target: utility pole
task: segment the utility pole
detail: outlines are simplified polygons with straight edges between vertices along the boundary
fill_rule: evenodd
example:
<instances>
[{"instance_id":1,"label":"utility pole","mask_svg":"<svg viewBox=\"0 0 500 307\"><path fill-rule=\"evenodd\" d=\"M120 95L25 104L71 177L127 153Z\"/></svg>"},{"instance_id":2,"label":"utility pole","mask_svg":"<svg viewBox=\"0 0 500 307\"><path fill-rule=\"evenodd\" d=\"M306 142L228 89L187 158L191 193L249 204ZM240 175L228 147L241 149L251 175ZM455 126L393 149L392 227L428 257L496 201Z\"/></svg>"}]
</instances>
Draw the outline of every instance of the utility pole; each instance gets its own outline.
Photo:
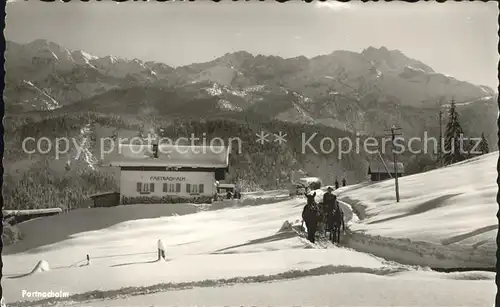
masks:
<instances>
[{"instance_id":1,"label":"utility pole","mask_svg":"<svg viewBox=\"0 0 500 307\"><path fill-rule=\"evenodd\" d=\"M385 130L386 132L390 132L390 135L386 135L386 137L390 137L392 141L392 147L394 164L395 180L395 185L396 201L398 202L400 201L399 192L398 175L397 156L394 148L395 146L395 140L396 136L400 136L403 134L400 132L401 128L397 127L394 124L389 130Z\"/></svg>"},{"instance_id":2,"label":"utility pole","mask_svg":"<svg viewBox=\"0 0 500 307\"><path fill-rule=\"evenodd\" d=\"M439 139L438 158L438 166L441 167L442 163L442 112L442 101L440 102L439 111Z\"/></svg>"}]
</instances>

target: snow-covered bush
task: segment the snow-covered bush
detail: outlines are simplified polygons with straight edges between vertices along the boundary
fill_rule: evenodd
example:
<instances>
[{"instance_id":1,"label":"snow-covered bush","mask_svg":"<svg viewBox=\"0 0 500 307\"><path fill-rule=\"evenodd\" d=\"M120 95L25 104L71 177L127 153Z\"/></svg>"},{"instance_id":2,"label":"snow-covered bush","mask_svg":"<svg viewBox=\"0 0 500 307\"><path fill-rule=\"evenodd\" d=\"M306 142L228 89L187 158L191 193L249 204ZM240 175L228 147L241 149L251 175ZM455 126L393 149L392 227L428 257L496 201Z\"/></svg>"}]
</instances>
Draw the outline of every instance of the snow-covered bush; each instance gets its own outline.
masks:
<instances>
[{"instance_id":1,"label":"snow-covered bush","mask_svg":"<svg viewBox=\"0 0 500 307\"><path fill-rule=\"evenodd\" d=\"M14 243L23 239L23 236L18 227L9 224L4 222L3 226L2 241L4 245L9 245Z\"/></svg>"}]
</instances>

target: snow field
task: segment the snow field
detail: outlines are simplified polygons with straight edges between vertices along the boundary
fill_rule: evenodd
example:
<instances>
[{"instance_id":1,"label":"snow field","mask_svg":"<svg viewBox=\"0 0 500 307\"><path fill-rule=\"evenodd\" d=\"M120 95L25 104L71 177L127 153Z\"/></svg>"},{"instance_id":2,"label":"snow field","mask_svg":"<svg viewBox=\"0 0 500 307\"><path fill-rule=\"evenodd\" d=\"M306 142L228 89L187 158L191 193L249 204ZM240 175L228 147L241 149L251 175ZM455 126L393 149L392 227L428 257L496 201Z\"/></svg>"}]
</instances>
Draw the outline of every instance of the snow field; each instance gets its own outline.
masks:
<instances>
[{"instance_id":1,"label":"snow field","mask_svg":"<svg viewBox=\"0 0 500 307\"><path fill-rule=\"evenodd\" d=\"M452 267L493 268L496 262L496 236L498 225L496 214L497 210L496 195L498 188L496 183L498 151L444 168L420 174L399 178L400 190L400 203L395 202L394 179L377 183L354 186L339 193L339 198L349 204L362 217L362 221L352 224L349 246L361 251L369 252L382 257L391 257L395 260L405 263L448 268Z\"/></svg>"},{"instance_id":2,"label":"snow field","mask_svg":"<svg viewBox=\"0 0 500 307\"><path fill-rule=\"evenodd\" d=\"M205 211L189 204L167 205L141 205L77 210L66 214L28 221L19 225L27 240L9 248L4 256L4 295L9 306L45 306L56 301L58 306L97 306L246 305L385 306L491 306L496 289L493 281L495 274L486 272L438 273L413 265L450 267L489 265L492 230L484 227L492 226L493 220L488 216L493 206L494 177L486 169L498 157L491 153L479 159L437 171L401 178L401 202L394 205L391 181L350 186L337 190L351 229L345 239L348 248L312 245L293 231L278 231L285 220L298 225L305 198L280 198L281 192L255 192L243 203L220 205L221 209L207 207ZM60 300L21 297L22 291L66 291L71 297ZM156 261L157 239L166 244L168 262ZM40 260L45 260L50 269L27 275ZM471 178L462 176L472 169L477 170ZM321 199L324 189L317 190L316 201ZM91 265L83 265L87 253L91 259ZM351 207L360 214L361 220L351 213ZM454 186L449 178L456 178ZM179 210L182 215L171 215Z\"/></svg>"}]
</instances>

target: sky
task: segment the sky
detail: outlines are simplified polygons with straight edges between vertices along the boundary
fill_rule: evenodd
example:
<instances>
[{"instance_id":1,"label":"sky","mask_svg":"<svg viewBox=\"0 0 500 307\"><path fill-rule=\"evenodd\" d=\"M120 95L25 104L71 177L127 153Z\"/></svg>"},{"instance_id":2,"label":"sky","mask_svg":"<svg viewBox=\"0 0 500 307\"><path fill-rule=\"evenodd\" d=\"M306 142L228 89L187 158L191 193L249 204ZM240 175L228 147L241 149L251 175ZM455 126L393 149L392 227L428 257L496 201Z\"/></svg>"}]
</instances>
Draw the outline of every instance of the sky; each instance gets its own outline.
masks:
<instances>
[{"instance_id":1,"label":"sky","mask_svg":"<svg viewBox=\"0 0 500 307\"><path fill-rule=\"evenodd\" d=\"M422 2L417 3L389 2L372 3L350 2L309 3L294 1L282 4L275 2L228 2L223 3L205 2L135 2L117 3L109 1L87 3L74 1L69 3L46 3L38 1L8 0L5 35L8 40L23 43L42 38L52 41L72 50L82 50L97 56L115 55L123 58L159 61L175 67L193 63L210 61L229 52L244 50L253 54L275 55L287 58L302 55L309 57L330 53L336 50L347 50L359 52L370 46L397 49L410 57L421 61L439 72L453 76L460 80L497 88L498 41L497 28L498 8L496 2L448 2L444 3Z\"/></svg>"}]
</instances>

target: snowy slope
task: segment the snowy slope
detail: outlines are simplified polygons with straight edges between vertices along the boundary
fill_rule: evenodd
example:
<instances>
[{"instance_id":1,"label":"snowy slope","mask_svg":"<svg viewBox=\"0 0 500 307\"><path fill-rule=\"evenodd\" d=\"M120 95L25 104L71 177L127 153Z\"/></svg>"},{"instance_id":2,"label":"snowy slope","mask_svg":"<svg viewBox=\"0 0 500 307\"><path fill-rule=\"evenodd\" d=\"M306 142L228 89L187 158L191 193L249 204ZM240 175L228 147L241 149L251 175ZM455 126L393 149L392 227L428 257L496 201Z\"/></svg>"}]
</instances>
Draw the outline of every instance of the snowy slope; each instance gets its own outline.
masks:
<instances>
[{"instance_id":1,"label":"snowy slope","mask_svg":"<svg viewBox=\"0 0 500 307\"><path fill-rule=\"evenodd\" d=\"M352 306L368 303L382 306L397 305L458 305L479 306L491 303L494 291L491 280L495 276L490 273L439 274L391 262L369 255L342 248L316 248L292 231L278 232L285 220L296 222L300 215L305 199L297 198L265 205L240 207L175 216L169 215L191 205L140 205L111 208L81 209L65 214L21 223L20 227L27 239L24 252L4 255L4 267L3 294L10 306L27 306L27 301L40 300L21 296L23 291L64 291L73 296L60 303L67 306L72 301L77 306L109 306L219 305L257 304L262 305L330 305L334 302ZM156 262L156 242L159 238L166 242L168 262ZM52 270L27 275L40 260L46 260ZM352 292L353 287L368 293L363 299L354 299ZM445 299L451 289L463 289L461 294L452 300ZM190 300L180 298L182 293L194 295ZM284 191L271 191L272 198L281 195ZM60 238L51 243L45 236L56 237ZM90 254L91 264L86 266L85 257ZM40 306L47 306L50 300L40 301ZM256 198L266 193L253 193L252 198ZM331 285L344 285L333 291ZM317 198L321 197L322 191L318 189ZM392 294L396 283L398 292ZM38 241L46 242L42 247ZM194 211L185 209L186 214Z\"/></svg>"},{"instance_id":2,"label":"snowy slope","mask_svg":"<svg viewBox=\"0 0 500 307\"><path fill-rule=\"evenodd\" d=\"M6 280L4 284L6 291L4 295L12 299L20 294L23 289L35 289L40 292L58 288L71 293L91 291L95 289L110 290L127 286L145 286L164 282L167 276L169 282L202 283L210 284L210 280L217 280L221 283L226 283L228 278L237 278L245 280L245 276L263 276L259 278L270 280L310 274L316 272L354 271L368 272L375 271L399 271L399 269L385 269L386 265L381 261L372 257L344 250L317 250L303 249L309 246L290 232L274 236L280 220L297 216L300 207L290 210L283 210L294 206L296 201L292 201L273 206L263 206L258 209L251 208L213 212L206 212L183 217L173 217L122 223L108 228L84 233L34 252L7 257L6 262L10 269L17 268L23 273L31 271L29 266L42 257L50 263L53 270L42 274ZM147 263L155 258L155 241L147 239L160 237L169 243L168 254L172 259L170 263ZM256 244L252 247L230 248L234 244L269 237L269 243ZM75 260L82 258L87 252L91 255L92 267L79 268ZM66 224L59 216L59 221L52 221L53 227L69 228L75 221L68 218ZM69 275L88 282L69 283L65 280ZM141 274L130 274L130 270L135 268ZM74 268L63 267L72 263L76 263ZM132 255L145 250L145 255ZM103 255L112 256L107 259L98 258ZM27 236L34 236L34 232L27 232ZM239 235L228 236L228 232ZM296 273L290 270L303 270ZM357 263L364 263L361 268ZM112 257L117 254L123 257ZM116 212L108 211L108 215ZM126 209L134 210L133 206ZM100 217L107 213L101 212Z\"/></svg>"},{"instance_id":3,"label":"snowy slope","mask_svg":"<svg viewBox=\"0 0 500 307\"><path fill-rule=\"evenodd\" d=\"M20 228L36 247L33 237L48 235L41 232L42 227L49 227L60 232L70 233L76 222L81 223L95 224L95 229L91 230L87 227L87 231L73 234L65 240L21 253L4 256L4 274L13 277L30 272L33 266L40 260L45 260L52 266L52 271L21 278L4 279L4 295L10 301L21 299L21 289L35 289L39 291L58 289L74 294L91 291L95 289L110 290L128 286L149 286L167 281L174 283L252 276L277 274L297 270L305 270L326 266L333 270L338 266L346 266L364 270L383 270L387 265L382 261L370 256L342 249L308 249L309 244L294 233L276 234L284 220L294 221L300 216L302 200L295 199L275 204L202 212L195 214L126 221L103 228L97 222L116 219L115 215L127 214L131 217L133 211L141 210L141 205L106 209L90 209L86 211L99 210L99 219L94 220L91 215L82 210L77 214L60 215L32 221L21 224ZM161 237L167 244L167 255L172 260L168 263L147 263L155 259L156 241ZM84 261L86 253L90 255L92 263L90 267L77 267ZM67 282L69 274L73 280L82 280L87 282ZM164 211L158 211L159 216L168 214ZM28 227L36 223L39 227ZM241 246L253 240L258 241ZM121 256L101 258L115 255Z\"/></svg>"},{"instance_id":4,"label":"snowy slope","mask_svg":"<svg viewBox=\"0 0 500 307\"><path fill-rule=\"evenodd\" d=\"M471 274L456 274L451 278L424 277L412 272L407 275L401 274L390 276L381 276L370 274L357 273L325 275L268 283L241 284L223 287L210 287L187 289L179 291L167 291L141 296L136 296L107 301L94 302L82 306L107 307L143 306L147 301L147 306L301 306L441 306L493 306L493 296L496 290L495 283L489 280L458 280L462 277L469 278ZM457 276L457 280L452 279Z\"/></svg>"},{"instance_id":5,"label":"snowy slope","mask_svg":"<svg viewBox=\"0 0 500 307\"><path fill-rule=\"evenodd\" d=\"M351 227L352 231L366 235L409 240L415 245L419 242L423 245L429 244L446 254L453 253L462 254L455 259L459 262L474 258L478 265L493 267L495 262L496 238L498 223L496 217L497 208L496 195L498 188L495 181L497 176L496 165L498 158L498 151L444 168L420 174L399 178L400 202L395 202L394 179L374 184L354 186L340 193L340 197L359 211L363 220Z\"/></svg>"}]
</instances>

